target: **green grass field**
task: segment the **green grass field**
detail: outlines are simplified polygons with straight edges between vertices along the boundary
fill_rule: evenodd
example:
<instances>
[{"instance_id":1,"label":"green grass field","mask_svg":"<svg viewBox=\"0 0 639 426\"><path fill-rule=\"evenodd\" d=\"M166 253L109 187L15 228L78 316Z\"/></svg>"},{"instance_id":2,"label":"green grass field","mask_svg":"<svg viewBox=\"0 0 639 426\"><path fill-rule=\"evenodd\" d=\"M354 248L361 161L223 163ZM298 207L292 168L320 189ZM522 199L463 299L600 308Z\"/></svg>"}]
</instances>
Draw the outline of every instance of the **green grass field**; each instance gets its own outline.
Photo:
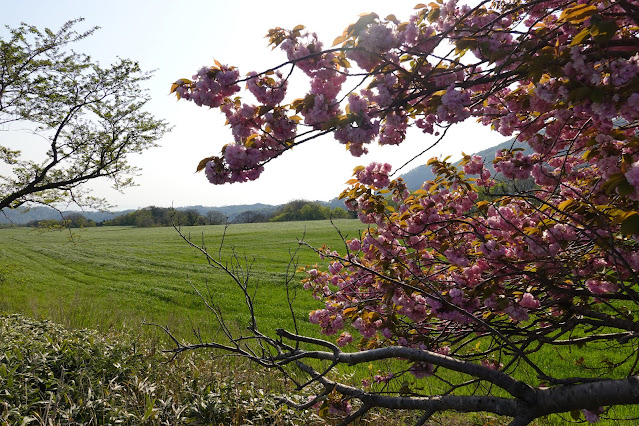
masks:
<instances>
[{"instance_id":1,"label":"green grass field","mask_svg":"<svg viewBox=\"0 0 639 426\"><path fill-rule=\"evenodd\" d=\"M43 231L26 228L0 229L0 270L4 270L5 279L0 288L0 311L25 314L35 318L47 318L74 328L87 327L107 330L112 328L143 333L157 333L149 327L141 326L144 321L170 326L178 335L186 337L193 327L205 331L213 319L192 286L212 297L213 302L220 305L229 319L243 326L248 319L243 297L229 277L208 265L204 256L185 242L173 228L101 227L73 230L72 239L69 231ZM265 330L292 326L286 299L286 275L292 253L298 248L298 239L302 238L310 244L320 246L325 243L339 249L343 244L339 234L328 221L230 225L226 232L222 254L223 261L230 261L234 251L244 267L249 266L258 319ZM224 231L224 226L183 227L182 232L199 245L203 240L210 253L217 257ZM318 332L308 322L308 311L321 305L296 284L297 296L295 302L296 312L303 332ZM334 223L344 236L355 237L364 226L356 220L338 220ZM297 261L300 266L323 262L311 249L303 247L299 250Z\"/></svg>"}]
</instances>

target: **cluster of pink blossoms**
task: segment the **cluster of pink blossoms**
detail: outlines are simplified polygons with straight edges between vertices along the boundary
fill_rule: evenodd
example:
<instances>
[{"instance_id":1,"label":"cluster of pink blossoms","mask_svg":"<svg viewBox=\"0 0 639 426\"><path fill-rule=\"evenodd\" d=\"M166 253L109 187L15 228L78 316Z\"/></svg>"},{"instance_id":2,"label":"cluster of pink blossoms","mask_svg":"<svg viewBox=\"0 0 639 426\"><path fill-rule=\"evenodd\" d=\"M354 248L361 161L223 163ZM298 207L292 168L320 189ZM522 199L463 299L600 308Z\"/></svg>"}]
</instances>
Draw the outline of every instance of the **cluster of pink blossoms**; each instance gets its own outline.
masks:
<instances>
[{"instance_id":1,"label":"cluster of pink blossoms","mask_svg":"<svg viewBox=\"0 0 639 426\"><path fill-rule=\"evenodd\" d=\"M207 106L211 108L218 107L224 103L226 98L240 91L240 86L236 83L239 78L239 73L236 68L223 66L222 68L203 67L194 75L192 84L188 85L182 80L178 80L179 87L175 88L177 93L183 99L192 101L199 106Z\"/></svg>"},{"instance_id":2,"label":"cluster of pink blossoms","mask_svg":"<svg viewBox=\"0 0 639 426\"><path fill-rule=\"evenodd\" d=\"M222 156L210 158L205 168L205 173L209 181L214 184L222 184L232 182L241 182L257 179L263 170L262 164L285 151L296 135L297 124L279 105L285 97L288 83L279 72L261 76L254 72L249 73L246 86L259 102L270 107L267 113L261 113L258 106L240 103L237 99L232 101L229 97L240 91L238 82L240 73L234 68L220 65L212 68L204 67L193 77L194 81L178 80L175 90L180 98L193 101L199 106L219 107L226 117L236 143L223 146Z\"/></svg>"},{"instance_id":3,"label":"cluster of pink blossoms","mask_svg":"<svg viewBox=\"0 0 639 426\"><path fill-rule=\"evenodd\" d=\"M365 185L369 185L381 189L386 187L390 184L389 175L392 169L391 165L387 163L382 164L373 162L365 168L357 170L356 175L359 182Z\"/></svg>"},{"instance_id":4,"label":"cluster of pink blossoms","mask_svg":"<svg viewBox=\"0 0 639 426\"><path fill-rule=\"evenodd\" d=\"M322 53L322 43L317 40L317 36L313 33L304 35L310 40L305 43L296 38L287 38L279 47L287 53L289 60L295 63L305 74L311 78L311 89L307 97L313 101L301 111L305 118L305 124L315 128L321 128L324 123L339 115L340 111L339 104L336 99L347 77L346 72L339 72L335 60L335 56L331 53Z\"/></svg>"},{"instance_id":5,"label":"cluster of pink blossoms","mask_svg":"<svg viewBox=\"0 0 639 426\"><path fill-rule=\"evenodd\" d=\"M374 23L359 34L357 48L348 52L347 57L356 62L359 67L364 70L369 71L373 70L380 62L383 54L393 50L399 46L399 42L396 31L384 23Z\"/></svg>"},{"instance_id":6,"label":"cluster of pink blossoms","mask_svg":"<svg viewBox=\"0 0 639 426\"><path fill-rule=\"evenodd\" d=\"M277 79L277 81L268 75L262 76L261 77L255 72L251 72L247 75L250 77L247 81L247 86L249 90L261 104L272 106L280 104L285 99L288 84L288 80L283 80L281 72L277 72L274 74Z\"/></svg>"},{"instance_id":7,"label":"cluster of pink blossoms","mask_svg":"<svg viewBox=\"0 0 639 426\"><path fill-rule=\"evenodd\" d=\"M257 135L262 124L263 126L263 120L259 117L256 116L256 107L252 105L243 104L238 108L235 104L227 103L221 106L221 110L225 115L229 124L236 143L240 143L244 140L253 135Z\"/></svg>"},{"instance_id":8,"label":"cluster of pink blossoms","mask_svg":"<svg viewBox=\"0 0 639 426\"><path fill-rule=\"evenodd\" d=\"M348 104L350 113L353 117L351 123L344 127L337 129L334 134L335 139L348 146L352 154L356 156L360 156L368 152L364 146L372 141L379 132L379 120L373 120L368 111L368 103L362 98L352 93L348 100Z\"/></svg>"}]
</instances>

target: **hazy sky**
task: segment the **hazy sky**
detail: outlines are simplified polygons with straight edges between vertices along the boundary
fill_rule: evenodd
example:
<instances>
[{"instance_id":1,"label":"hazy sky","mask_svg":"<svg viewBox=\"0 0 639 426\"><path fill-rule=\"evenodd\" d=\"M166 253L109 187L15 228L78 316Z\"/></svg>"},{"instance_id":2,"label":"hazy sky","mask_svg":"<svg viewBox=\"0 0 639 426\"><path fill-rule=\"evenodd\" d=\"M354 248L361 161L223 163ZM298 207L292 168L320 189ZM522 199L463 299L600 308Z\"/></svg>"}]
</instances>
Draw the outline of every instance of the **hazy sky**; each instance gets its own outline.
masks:
<instances>
[{"instance_id":1,"label":"hazy sky","mask_svg":"<svg viewBox=\"0 0 639 426\"><path fill-rule=\"evenodd\" d=\"M119 57L138 60L144 70L157 70L147 85L151 99L147 110L171 123L175 128L160 141L160 146L131 159L141 169L136 186L121 194L104 184L93 184L97 195L105 196L118 209L143 207L151 205L177 207L191 205L217 206L256 203L279 204L295 199L328 200L340 195L355 166L376 161L388 162L398 167L434 142L434 137L416 132L410 133L407 141L399 147L374 147L368 156L352 158L330 135L298 147L268 165L258 181L241 184L214 186L208 183L203 173L193 173L200 159L218 154L223 145L233 140L220 111L200 108L189 102L178 101L168 93L171 83L182 77L190 78L201 66L213 64L213 57L223 63L238 66L241 74L260 70L283 62L285 56L278 50L269 49L264 35L272 27L292 28L299 23L316 32L326 46L363 12L377 12L381 17L393 12L399 19L407 19L417 2L403 2L404 8L398 2L327 0L320 2L207 1L131 0L94 1L86 0L1 0L3 25L16 26L21 22L56 30L67 20L80 17L86 18L77 30L98 26L101 30L74 46L75 51L86 53L105 66ZM504 138L474 123L450 130L445 140L405 170L418 166L432 156L451 155L458 158L461 152L473 153L501 142ZM31 141L22 142L24 150L46 150L46 144ZM292 98L303 96L306 92L304 76L298 71L299 88ZM16 143L15 135L0 132L1 143Z\"/></svg>"}]
</instances>

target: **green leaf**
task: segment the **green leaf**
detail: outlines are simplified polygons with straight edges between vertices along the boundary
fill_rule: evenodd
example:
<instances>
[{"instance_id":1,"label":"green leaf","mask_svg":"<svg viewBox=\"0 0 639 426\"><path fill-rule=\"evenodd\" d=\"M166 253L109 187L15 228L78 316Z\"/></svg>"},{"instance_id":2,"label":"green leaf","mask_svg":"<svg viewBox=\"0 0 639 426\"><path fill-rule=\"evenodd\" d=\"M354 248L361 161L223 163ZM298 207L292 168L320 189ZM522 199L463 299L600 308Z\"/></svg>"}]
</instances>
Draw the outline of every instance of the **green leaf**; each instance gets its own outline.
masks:
<instances>
[{"instance_id":1,"label":"green leaf","mask_svg":"<svg viewBox=\"0 0 639 426\"><path fill-rule=\"evenodd\" d=\"M349 35L345 33L340 36L339 36L334 40L332 45L333 47L337 45L341 44L346 41L349 37Z\"/></svg>"},{"instance_id":2,"label":"green leaf","mask_svg":"<svg viewBox=\"0 0 639 426\"><path fill-rule=\"evenodd\" d=\"M570 92L569 97L571 100L576 101L580 101L590 97L592 90L591 88L586 86L582 86L575 89Z\"/></svg>"},{"instance_id":3,"label":"green leaf","mask_svg":"<svg viewBox=\"0 0 639 426\"><path fill-rule=\"evenodd\" d=\"M559 19L559 22L568 22L572 24L577 24L584 21L597 12L597 7L593 5L581 4L576 6L567 8L563 11Z\"/></svg>"},{"instance_id":4,"label":"green leaf","mask_svg":"<svg viewBox=\"0 0 639 426\"><path fill-rule=\"evenodd\" d=\"M571 413L570 413L573 420L578 421L580 418L581 414L580 410L572 410Z\"/></svg>"},{"instance_id":5,"label":"green leaf","mask_svg":"<svg viewBox=\"0 0 639 426\"><path fill-rule=\"evenodd\" d=\"M611 175L608 181L607 180L604 184L606 194L609 194L617 188L618 186L627 181L625 177L622 173L616 173L612 175Z\"/></svg>"},{"instance_id":6,"label":"green leaf","mask_svg":"<svg viewBox=\"0 0 639 426\"><path fill-rule=\"evenodd\" d=\"M143 420L147 420L151 418L151 415L152 417L154 413L154 409L153 402L149 399L147 399L147 406L144 415Z\"/></svg>"},{"instance_id":7,"label":"green leaf","mask_svg":"<svg viewBox=\"0 0 639 426\"><path fill-rule=\"evenodd\" d=\"M214 156L212 157L208 157L201 160L198 164L196 169L196 173L199 172L205 168L207 163L210 161L211 161L217 157Z\"/></svg>"},{"instance_id":8,"label":"green leaf","mask_svg":"<svg viewBox=\"0 0 639 426\"><path fill-rule=\"evenodd\" d=\"M590 37L591 33L591 27L589 26L585 28L575 36L570 44L570 47L572 47L583 43L583 41Z\"/></svg>"},{"instance_id":9,"label":"green leaf","mask_svg":"<svg viewBox=\"0 0 639 426\"><path fill-rule=\"evenodd\" d=\"M328 418L329 412L329 405L327 401L325 399L319 409L318 414L319 416L324 419Z\"/></svg>"},{"instance_id":10,"label":"green leaf","mask_svg":"<svg viewBox=\"0 0 639 426\"><path fill-rule=\"evenodd\" d=\"M617 190L618 194L622 196L626 196L634 192L634 188L630 183L626 182L622 182L617 186Z\"/></svg>"},{"instance_id":11,"label":"green leaf","mask_svg":"<svg viewBox=\"0 0 639 426\"><path fill-rule=\"evenodd\" d=\"M406 381L404 381L401 387L398 391L399 394L402 395L410 395L412 392L410 388L409 383Z\"/></svg>"},{"instance_id":12,"label":"green leaf","mask_svg":"<svg viewBox=\"0 0 639 426\"><path fill-rule=\"evenodd\" d=\"M625 235L639 235L639 212L635 212L635 213L629 216L622 222L621 227L621 233Z\"/></svg>"},{"instance_id":13,"label":"green leaf","mask_svg":"<svg viewBox=\"0 0 639 426\"><path fill-rule=\"evenodd\" d=\"M432 23L436 21L440 17L441 11L439 7L435 8L433 8L429 13L427 18L430 23Z\"/></svg>"},{"instance_id":14,"label":"green leaf","mask_svg":"<svg viewBox=\"0 0 639 426\"><path fill-rule=\"evenodd\" d=\"M379 17L376 13L372 12L373 13L367 13L361 14L359 19L352 27L352 35L358 36L360 32L366 28L377 19L379 19Z\"/></svg>"},{"instance_id":15,"label":"green leaf","mask_svg":"<svg viewBox=\"0 0 639 426\"><path fill-rule=\"evenodd\" d=\"M603 102L605 93L601 88L597 87L596 87L591 92L589 97L591 101L595 103L599 103Z\"/></svg>"},{"instance_id":16,"label":"green leaf","mask_svg":"<svg viewBox=\"0 0 639 426\"><path fill-rule=\"evenodd\" d=\"M599 43L603 43L608 41L612 39L616 33L618 29L617 25L615 21L602 21L595 23L591 26L590 33L595 39Z\"/></svg>"},{"instance_id":17,"label":"green leaf","mask_svg":"<svg viewBox=\"0 0 639 426\"><path fill-rule=\"evenodd\" d=\"M576 203L576 201L571 199L570 199L560 203L557 207L558 210L563 211L567 210L570 206Z\"/></svg>"},{"instance_id":18,"label":"green leaf","mask_svg":"<svg viewBox=\"0 0 639 426\"><path fill-rule=\"evenodd\" d=\"M262 105L257 108L257 115L260 116L261 116L272 110L273 110L273 108L272 106Z\"/></svg>"}]
</instances>

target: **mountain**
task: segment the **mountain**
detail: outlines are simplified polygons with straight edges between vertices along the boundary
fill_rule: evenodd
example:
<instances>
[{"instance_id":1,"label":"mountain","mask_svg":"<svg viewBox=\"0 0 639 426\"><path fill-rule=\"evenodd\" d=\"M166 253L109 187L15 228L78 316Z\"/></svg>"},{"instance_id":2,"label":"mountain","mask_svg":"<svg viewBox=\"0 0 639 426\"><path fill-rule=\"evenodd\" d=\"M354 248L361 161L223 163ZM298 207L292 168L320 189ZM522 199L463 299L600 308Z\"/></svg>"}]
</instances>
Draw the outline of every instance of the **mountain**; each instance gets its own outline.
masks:
<instances>
[{"instance_id":1,"label":"mountain","mask_svg":"<svg viewBox=\"0 0 639 426\"><path fill-rule=\"evenodd\" d=\"M526 144L517 141L513 138L495 146L476 153L478 155L485 159L485 167L493 172L494 172L492 161L494 159L497 152L503 149L520 148L524 148L524 154L528 154L532 152L532 149ZM430 167L426 165L421 165L401 175L410 190L416 190L420 188L425 181L433 180L435 177ZM454 164L458 165L461 160Z\"/></svg>"}]
</instances>

